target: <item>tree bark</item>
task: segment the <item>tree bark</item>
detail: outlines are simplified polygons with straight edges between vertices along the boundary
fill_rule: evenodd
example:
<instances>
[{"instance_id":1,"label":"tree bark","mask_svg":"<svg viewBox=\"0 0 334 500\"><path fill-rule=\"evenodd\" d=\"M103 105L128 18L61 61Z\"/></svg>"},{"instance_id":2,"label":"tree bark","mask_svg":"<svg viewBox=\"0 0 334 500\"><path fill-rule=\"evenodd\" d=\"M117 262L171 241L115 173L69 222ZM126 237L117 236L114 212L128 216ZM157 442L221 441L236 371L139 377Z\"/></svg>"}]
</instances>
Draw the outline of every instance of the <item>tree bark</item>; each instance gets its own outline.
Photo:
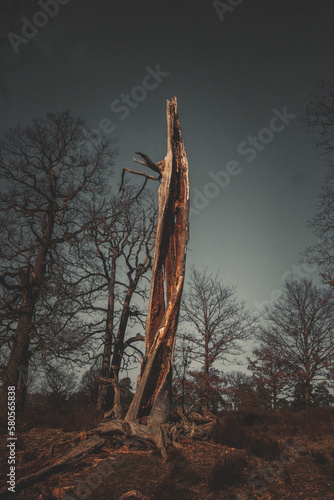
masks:
<instances>
[{"instance_id":1,"label":"tree bark","mask_svg":"<svg viewBox=\"0 0 334 500\"><path fill-rule=\"evenodd\" d=\"M273 404L272 408L275 412L277 408L277 396L276 385L275 383L273 390Z\"/></svg>"},{"instance_id":2,"label":"tree bark","mask_svg":"<svg viewBox=\"0 0 334 500\"><path fill-rule=\"evenodd\" d=\"M54 229L54 218L52 210L54 204L54 200L50 200L50 214L45 215L43 222L43 235L36 256L35 264L31 266L29 261L28 267L21 274L22 300L22 304L18 320L16 331L11 350L10 356L4 377L4 382L0 389L0 414L6 411L7 401L7 391L9 386L15 386L17 391L16 394L16 408L20 413L24 410L27 387L27 383L30 355L29 348L33 317L35 308L42 290L46 275L47 259L47 253L51 246L51 241Z\"/></svg>"},{"instance_id":3,"label":"tree bark","mask_svg":"<svg viewBox=\"0 0 334 500\"><path fill-rule=\"evenodd\" d=\"M130 315L130 305L133 294L136 289L140 277L139 273L133 282L129 286L126 293L119 325L116 338L114 345L114 351L112 357L110 371L110 380L111 384L110 388L112 388L113 392L107 400L107 404L106 411L113 409L114 415L117 419L122 417L122 412L120 391L119 382L119 373L121 366L124 350L126 329Z\"/></svg>"},{"instance_id":4,"label":"tree bark","mask_svg":"<svg viewBox=\"0 0 334 500\"><path fill-rule=\"evenodd\" d=\"M16 391L16 409L21 412L24 408L27 385L29 358L30 333L33 310L33 304L27 303L21 307L21 315L19 319L16 331L15 339L12 346L8 364L3 376L4 382L0 389L0 413L3 414L7 408L7 389L14 386Z\"/></svg>"},{"instance_id":5,"label":"tree bark","mask_svg":"<svg viewBox=\"0 0 334 500\"><path fill-rule=\"evenodd\" d=\"M305 396L305 408L309 408L310 404L310 385L311 387L310 381L311 380L307 379L305 385L304 398Z\"/></svg>"},{"instance_id":6,"label":"tree bark","mask_svg":"<svg viewBox=\"0 0 334 500\"><path fill-rule=\"evenodd\" d=\"M207 318L205 318L205 350L205 357L204 370L205 384L204 405L204 414L206 414L209 408L208 409L209 403L209 385L210 387L209 378L209 332L207 322Z\"/></svg>"},{"instance_id":7,"label":"tree bark","mask_svg":"<svg viewBox=\"0 0 334 500\"><path fill-rule=\"evenodd\" d=\"M189 191L188 164L182 138L177 110L177 101L174 97L171 102L167 101L167 125L168 129L167 146L167 154L164 160L156 165L144 155L140 155L146 160L147 166L161 174L161 184L159 190L159 210L148 312L146 323L146 354L143 361L135 395L130 407L126 416L126 421L134 421L139 418L145 416L149 417L148 421L155 424L168 421L171 398L171 383L174 346L184 279L187 243L189 236Z\"/></svg>"},{"instance_id":8,"label":"tree bark","mask_svg":"<svg viewBox=\"0 0 334 500\"><path fill-rule=\"evenodd\" d=\"M108 303L105 338L102 364L101 377L105 379L109 377L109 371L113 340L112 335L113 335L114 315L115 293L116 263L117 253L115 248L112 257L112 263L108 286ZM107 404L108 392L110 389L109 385L100 379L98 391L97 409L99 412L108 410Z\"/></svg>"}]
</instances>

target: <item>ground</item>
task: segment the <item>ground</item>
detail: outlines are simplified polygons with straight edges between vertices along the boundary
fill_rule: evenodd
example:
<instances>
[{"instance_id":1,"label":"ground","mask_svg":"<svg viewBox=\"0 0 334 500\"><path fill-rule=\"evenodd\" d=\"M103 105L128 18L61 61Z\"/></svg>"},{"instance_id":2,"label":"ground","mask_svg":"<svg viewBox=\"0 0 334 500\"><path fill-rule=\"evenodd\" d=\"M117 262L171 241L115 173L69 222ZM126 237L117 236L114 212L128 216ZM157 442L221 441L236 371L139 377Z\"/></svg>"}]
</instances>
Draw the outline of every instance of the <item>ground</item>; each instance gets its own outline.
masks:
<instances>
[{"instance_id":1,"label":"ground","mask_svg":"<svg viewBox=\"0 0 334 500\"><path fill-rule=\"evenodd\" d=\"M16 499L88 498L92 500L112 500L131 490L138 490L151 500L186 499L201 500L231 499L246 500L260 499L267 500L297 499L308 500L334 500L334 412L330 409L322 412L318 411L264 415L255 414L222 416L222 423L218 425L210 441L204 442L185 440L180 448L172 452L167 460L162 459L155 449L146 448L129 439L119 437L110 437L99 451L34 484L28 486L14 495ZM55 458L60 456L76 444L86 439L91 431L81 432L68 432L55 428L32 428L18 435L17 458L17 479L40 469ZM8 471L7 459L4 455L1 462L1 478L0 489L6 486L6 475ZM1 450L6 450L6 434L0 437Z\"/></svg>"}]
</instances>

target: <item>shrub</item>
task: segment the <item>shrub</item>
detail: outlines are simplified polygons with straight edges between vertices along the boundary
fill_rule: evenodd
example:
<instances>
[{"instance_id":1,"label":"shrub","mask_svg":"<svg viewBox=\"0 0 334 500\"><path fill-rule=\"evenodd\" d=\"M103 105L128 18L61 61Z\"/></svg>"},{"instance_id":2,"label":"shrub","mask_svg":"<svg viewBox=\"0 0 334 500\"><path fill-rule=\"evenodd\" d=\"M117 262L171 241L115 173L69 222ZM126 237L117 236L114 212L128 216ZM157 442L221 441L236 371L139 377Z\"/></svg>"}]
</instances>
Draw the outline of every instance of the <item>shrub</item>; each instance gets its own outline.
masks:
<instances>
[{"instance_id":1,"label":"shrub","mask_svg":"<svg viewBox=\"0 0 334 500\"><path fill-rule=\"evenodd\" d=\"M182 451L178 449L172 449L168 455L167 461L171 464L171 468L169 472L158 485L154 494L153 500L174 500L179 498L183 500L193 500L194 494L189 487L188 487L183 483L188 483L189 485L194 484L200 481L200 478L198 474L190 465Z\"/></svg>"},{"instance_id":2,"label":"shrub","mask_svg":"<svg viewBox=\"0 0 334 500\"><path fill-rule=\"evenodd\" d=\"M33 428L61 428L63 419L63 415L57 412L53 412L49 409L43 410L28 409L18 419L18 427L20 431L25 431L29 430Z\"/></svg>"},{"instance_id":3,"label":"shrub","mask_svg":"<svg viewBox=\"0 0 334 500\"><path fill-rule=\"evenodd\" d=\"M248 426L252 426L257 423L263 423L265 418L263 414L258 413L254 412L248 412L243 416L242 421L243 423Z\"/></svg>"},{"instance_id":4,"label":"shrub","mask_svg":"<svg viewBox=\"0 0 334 500\"><path fill-rule=\"evenodd\" d=\"M332 480L334 480L334 465L333 463L329 463L325 465L323 471L324 469L325 474Z\"/></svg>"},{"instance_id":5,"label":"shrub","mask_svg":"<svg viewBox=\"0 0 334 500\"><path fill-rule=\"evenodd\" d=\"M212 491L222 490L226 490L228 487L240 484L243 482L243 472L246 465L245 457L235 454L226 454L223 458L219 458L215 463L212 468L211 473L209 479L209 486Z\"/></svg>"},{"instance_id":6,"label":"shrub","mask_svg":"<svg viewBox=\"0 0 334 500\"><path fill-rule=\"evenodd\" d=\"M312 455L315 461L318 465L325 465L328 463L329 459L327 455L323 452L317 450L313 450L312 453Z\"/></svg>"},{"instance_id":7,"label":"shrub","mask_svg":"<svg viewBox=\"0 0 334 500\"><path fill-rule=\"evenodd\" d=\"M168 480L171 481L175 480L179 480L183 482L188 482L193 484L199 482L200 478L198 474L191 466L184 455L179 450L175 450L175 452L170 455L169 461L171 462L172 466L168 475Z\"/></svg>"},{"instance_id":8,"label":"shrub","mask_svg":"<svg viewBox=\"0 0 334 500\"><path fill-rule=\"evenodd\" d=\"M216 443L236 448L242 449L247 447L247 436L244 429L236 418L231 416L232 417L228 417L224 423L216 423L211 433L211 436L215 443Z\"/></svg>"},{"instance_id":9,"label":"shrub","mask_svg":"<svg viewBox=\"0 0 334 500\"><path fill-rule=\"evenodd\" d=\"M248 449L249 453L258 457L267 459L272 460L278 458L280 453L280 449L279 444L277 440L270 437L261 436L252 436L249 440L248 445Z\"/></svg>"},{"instance_id":10,"label":"shrub","mask_svg":"<svg viewBox=\"0 0 334 500\"><path fill-rule=\"evenodd\" d=\"M187 500L194 500L194 493L190 491L187 487L181 485L174 482L171 482L169 478L165 478L165 479L157 488L153 496L152 500L174 500L178 499Z\"/></svg>"},{"instance_id":11,"label":"shrub","mask_svg":"<svg viewBox=\"0 0 334 500\"><path fill-rule=\"evenodd\" d=\"M310 436L315 441L319 438L327 434L329 429L334 425L334 408L308 408L308 409L299 411L290 409L283 410L280 414L282 419L282 425L291 433L297 434L298 432L301 434Z\"/></svg>"},{"instance_id":12,"label":"shrub","mask_svg":"<svg viewBox=\"0 0 334 500\"><path fill-rule=\"evenodd\" d=\"M30 409L24 412L18 421L18 429L21 431L27 431L33 428L56 428L64 430L66 432L86 430L96 427L97 423L97 413L94 407L84 411L80 411L64 414L49 409L42 411L38 411Z\"/></svg>"},{"instance_id":13,"label":"shrub","mask_svg":"<svg viewBox=\"0 0 334 500\"><path fill-rule=\"evenodd\" d=\"M65 415L62 420L62 424L61 427L64 432L81 431L92 429L96 427L98 423L98 414L95 408L84 411L78 411L71 414Z\"/></svg>"}]
</instances>

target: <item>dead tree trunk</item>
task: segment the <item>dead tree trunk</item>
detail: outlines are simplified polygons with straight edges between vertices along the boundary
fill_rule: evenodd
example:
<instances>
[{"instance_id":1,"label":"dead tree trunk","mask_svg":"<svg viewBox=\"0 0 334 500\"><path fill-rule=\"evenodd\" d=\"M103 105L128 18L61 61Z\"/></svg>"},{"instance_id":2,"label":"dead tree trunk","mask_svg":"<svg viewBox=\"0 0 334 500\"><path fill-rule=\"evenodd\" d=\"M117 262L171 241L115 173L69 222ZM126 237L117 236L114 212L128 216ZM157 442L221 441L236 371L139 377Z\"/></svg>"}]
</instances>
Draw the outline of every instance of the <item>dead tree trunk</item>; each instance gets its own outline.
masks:
<instances>
[{"instance_id":1,"label":"dead tree trunk","mask_svg":"<svg viewBox=\"0 0 334 500\"><path fill-rule=\"evenodd\" d=\"M171 397L171 382L173 357L182 290L184 281L186 252L189 235L189 191L188 164L182 138L177 110L177 101L174 97L171 102L167 101L167 154L164 160L155 164L145 155L138 153L145 160L136 162L148 167L160 175L154 179L161 179L161 184L159 190L159 210L148 312L146 323L146 353L142 363L141 373L138 379L136 392L125 419L130 422L147 415L149 424L160 424L168 420ZM148 179L155 177L144 174Z\"/></svg>"}]
</instances>

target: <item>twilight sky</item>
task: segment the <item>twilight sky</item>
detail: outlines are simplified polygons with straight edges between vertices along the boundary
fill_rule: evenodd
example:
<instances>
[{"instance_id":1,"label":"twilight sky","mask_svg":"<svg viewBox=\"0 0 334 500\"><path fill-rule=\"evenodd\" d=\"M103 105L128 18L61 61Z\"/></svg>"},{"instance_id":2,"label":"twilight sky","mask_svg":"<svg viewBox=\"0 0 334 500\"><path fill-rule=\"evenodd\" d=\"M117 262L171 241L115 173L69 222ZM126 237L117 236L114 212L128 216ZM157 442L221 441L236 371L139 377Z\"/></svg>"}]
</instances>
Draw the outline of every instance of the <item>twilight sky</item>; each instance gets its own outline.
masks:
<instances>
[{"instance_id":1,"label":"twilight sky","mask_svg":"<svg viewBox=\"0 0 334 500\"><path fill-rule=\"evenodd\" d=\"M230 0L215 9L213 1L175 0L164 2L136 0L0 0L0 61L2 70L0 80L0 131L19 122L26 125L35 116L70 107L74 115L87 119L90 128L103 128L109 137L117 137L120 154L115 167L115 183L119 182L122 166L133 166L133 151L140 150L157 162L166 155L166 99L177 96L182 131L189 163L192 201L188 263L217 272L224 283L237 286L238 294L252 310L282 287L282 279L293 271L316 278L319 271L313 268L300 268L300 253L315 239L305 225L315 212L320 185L326 171L326 162L314 148L300 117L307 103L312 81L333 78L334 35L334 0L311 1L307 0Z\"/></svg>"}]
</instances>

